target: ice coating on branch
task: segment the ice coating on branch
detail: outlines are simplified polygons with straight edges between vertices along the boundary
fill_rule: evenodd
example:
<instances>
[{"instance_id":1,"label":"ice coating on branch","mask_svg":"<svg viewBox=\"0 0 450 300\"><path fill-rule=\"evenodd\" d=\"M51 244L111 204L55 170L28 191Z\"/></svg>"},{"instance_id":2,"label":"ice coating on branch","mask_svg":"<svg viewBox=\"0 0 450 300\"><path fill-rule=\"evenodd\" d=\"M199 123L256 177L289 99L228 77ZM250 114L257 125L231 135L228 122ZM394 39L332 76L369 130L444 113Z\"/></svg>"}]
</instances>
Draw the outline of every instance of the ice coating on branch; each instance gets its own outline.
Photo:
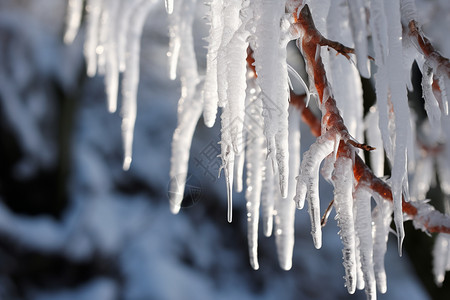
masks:
<instances>
[{"instance_id":1,"label":"ice coating on branch","mask_svg":"<svg viewBox=\"0 0 450 300\"><path fill-rule=\"evenodd\" d=\"M209 15L210 27L209 35L207 39L208 43L208 51L206 57L206 70L204 90L204 109L203 114L204 122L207 127L212 127L215 122L217 111L218 100L217 65L218 50L221 42L223 27L223 16L222 14L223 0L211 0L209 4L210 6L210 11Z\"/></svg>"},{"instance_id":2,"label":"ice coating on branch","mask_svg":"<svg viewBox=\"0 0 450 300\"><path fill-rule=\"evenodd\" d=\"M354 0L352 1L347 1L349 7L350 15L350 24L352 31L353 39L355 43L355 49L357 60L357 66L360 73L362 77L369 78L370 76L370 67L368 57L367 33L366 26L366 18L365 0Z\"/></svg>"},{"instance_id":3,"label":"ice coating on branch","mask_svg":"<svg viewBox=\"0 0 450 300\"><path fill-rule=\"evenodd\" d=\"M383 143L380 130L378 126L379 122L379 117L378 113L377 106L372 106L367 114L365 118L365 124L367 139L368 144L377 149L370 152L371 166L374 173L378 178L384 176L384 158Z\"/></svg>"},{"instance_id":4,"label":"ice coating on branch","mask_svg":"<svg viewBox=\"0 0 450 300\"><path fill-rule=\"evenodd\" d=\"M71 44L75 38L78 32L80 26L83 9L83 0L69 0L67 5L66 28L64 35L64 42L67 44Z\"/></svg>"},{"instance_id":5,"label":"ice coating on branch","mask_svg":"<svg viewBox=\"0 0 450 300\"><path fill-rule=\"evenodd\" d=\"M347 157L338 157L335 163L335 168L332 177L334 189L334 205L336 212L336 217L337 223L340 228L339 234L343 245L342 254L343 252L343 263L345 271L345 284L349 293L352 294L355 292L357 279L356 268L356 247L354 221L353 210L353 198L352 194L353 190L353 163L351 159Z\"/></svg>"},{"instance_id":6,"label":"ice coating on branch","mask_svg":"<svg viewBox=\"0 0 450 300\"><path fill-rule=\"evenodd\" d=\"M306 198L308 203L308 210L311 221L311 233L313 237L314 244L317 249L321 248L322 242L320 209L319 192L319 169L321 161L334 150L335 141L329 138L327 133L317 138L314 144L304 153L301 168L300 174L297 178L296 194L294 198L298 209L302 209Z\"/></svg>"},{"instance_id":7,"label":"ice coating on branch","mask_svg":"<svg viewBox=\"0 0 450 300\"><path fill-rule=\"evenodd\" d=\"M359 241L359 245L361 268L363 274L365 290L368 299L376 299L376 283L374 274L373 253L372 228L371 207L370 203L371 201L371 196L368 190L364 187L358 186L354 194L356 209L355 224L355 228Z\"/></svg>"},{"instance_id":8,"label":"ice coating on branch","mask_svg":"<svg viewBox=\"0 0 450 300\"><path fill-rule=\"evenodd\" d=\"M295 202L292 200L295 195L295 177L299 170L300 162L300 116L294 108L290 106L289 115L289 165L291 172L289 176L288 189L288 194L286 198L282 198L278 192L275 201L275 208L276 212L275 219L275 238L277 249L279 265L284 270L290 270L292 266L292 258L295 238L294 237L295 206Z\"/></svg>"},{"instance_id":9,"label":"ice coating on branch","mask_svg":"<svg viewBox=\"0 0 450 300\"><path fill-rule=\"evenodd\" d=\"M257 253L258 245L258 234L259 212L260 205L264 164L265 162L264 139L262 125L262 106L261 99L255 95L249 100L249 104L250 109L247 110L247 119L250 119L256 122L247 122L247 129L252 132L252 135L247 134L246 165L247 169L247 175L246 177L247 187L245 195L247 211L247 230L249 253L251 266L255 270L259 268ZM269 184L273 186L273 181Z\"/></svg>"},{"instance_id":10,"label":"ice coating on branch","mask_svg":"<svg viewBox=\"0 0 450 300\"><path fill-rule=\"evenodd\" d=\"M175 129L172 141L172 149L170 175L171 179L169 189L169 195L170 209L172 213L177 214L181 207L181 203L183 199L188 169L189 156L193 134L202 110L201 91L201 84L199 84L199 88L197 88L197 92L189 97L181 97L178 104L178 124L176 129Z\"/></svg>"},{"instance_id":11,"label":"ice coating on branch","mask_svg":"<svg viewBox=\"0 0 450 300\"><path fill-rule=\"evenodd\" d=\"M378 195L374 194L377 205L372 212L372 218L373 224L372 228L373 246L373 256L375 277L378 290L384 294L387 290L386 276L384 263L384 259L387 248L388 235L390 230L390 226L392 219L393 206L391 202L386 201Z\"/></svg>"},{"instance_id":12,"label":"ice coating on branch","mask_svg":"<svg viewBox=\"0 0 450 300\"><path fill-rule=\"evenodd\" d=\"M256 73L258 74L257 81L262 91L264 123L264 133L267 140L268 154L271 158L276 160L278 168L280 189L283 197L287 196L287 186L289 170L288 167L289 158L288 153L288 99L289 95L286 56L286 46L287 42L285 39L287 33L281 31L280 24L285 8L284 1L271 0L269 1L257 2L254 4L255 26L255 40L254 53Z\"/></svg>"},{"instance_id":13,"label":"ice coating on branch","mask_svg":"<svg viewBox=\"0 0 450 300\"><path fill-rule=\"evenodd\" d=\"M86 33L86 38L84 46L84 55L86 59L87 69L87 76L92 77L96 75L97 69L97 47L100 51L100 45L98 45L99 33L99 29L101 9L102 0L87 0L86 7L87 14L86 19L87 24Z\"/></svg>"},{"instance_id":14,"label":"ice coating on branch","mask_svg":"<svg viewBox=\"0 0 450 300\"><path fill-rule=\"evenodd\" d=\"M442 286L445 278L445 273L450 270L450 234L440 233L436 238L433 250L433 273L435 282L438 286Z\"/></svg>"},{"instance_id":15,"label":"ice coating on branch","mask_svg":"<svg viewBox=\"0 0 450 300\"><path fill-rule=\"evenodd\" d=\"M387 19L389 49L389 53L387 57L387 77L389 83L391 98L395 115L395 128L394 157L391 180L392 180L392 190L394 206L394 221L396 226L397 232L399 253L401 254L402 243L404 236L402 202L402 193L407 181L406 172L406 150L409 134L410 136L410 115L403 73L402 54L402 42L401 44L402 30L400 19L400 8L398 0L392 1L385 1L385 11Z\"/></svg>"},{"instance_id":16,"label":"ice coating on branch","mask_svg":"<svg viewBox=\"0 0 450 300\"><path fill-rule=\"evenodd\" d=\"M156 4L155 0L144 1L138 6L130 23L128 35L129 39L127 43L127 56L126 63L127 67L124 73L122 85L122 108L121 112L122 116L122 135L124 147L124 156L123 169L128 170L132 160L132 151L133 139L137 110L137 94L139 79L140 40L146 17L151 8ZM116 62L114 66L118 76L117 56L113 58Z\"/></svg>"}]
</instances>

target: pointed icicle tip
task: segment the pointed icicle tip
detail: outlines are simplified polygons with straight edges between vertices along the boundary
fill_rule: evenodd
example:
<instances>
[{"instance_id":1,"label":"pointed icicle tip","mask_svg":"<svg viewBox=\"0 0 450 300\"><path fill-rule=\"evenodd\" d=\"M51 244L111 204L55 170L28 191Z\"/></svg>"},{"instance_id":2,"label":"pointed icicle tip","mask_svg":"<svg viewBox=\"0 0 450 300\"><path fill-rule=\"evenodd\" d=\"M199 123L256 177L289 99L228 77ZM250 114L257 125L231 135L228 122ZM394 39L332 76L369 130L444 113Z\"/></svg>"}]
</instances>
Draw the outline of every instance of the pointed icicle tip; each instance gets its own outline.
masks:
<instances>
[{"instance_id":1,"label":"pointed icicle tip","mask_svg":"<svg viewBox=\"0 0 450 300\"><path fill-rule=\"evenodd\" d=\"M132 160L133 159L129 156L128 156L124 158L123 165L123 169L124 171L128 171L130 167Z\"/></svg>"}]
</instances>

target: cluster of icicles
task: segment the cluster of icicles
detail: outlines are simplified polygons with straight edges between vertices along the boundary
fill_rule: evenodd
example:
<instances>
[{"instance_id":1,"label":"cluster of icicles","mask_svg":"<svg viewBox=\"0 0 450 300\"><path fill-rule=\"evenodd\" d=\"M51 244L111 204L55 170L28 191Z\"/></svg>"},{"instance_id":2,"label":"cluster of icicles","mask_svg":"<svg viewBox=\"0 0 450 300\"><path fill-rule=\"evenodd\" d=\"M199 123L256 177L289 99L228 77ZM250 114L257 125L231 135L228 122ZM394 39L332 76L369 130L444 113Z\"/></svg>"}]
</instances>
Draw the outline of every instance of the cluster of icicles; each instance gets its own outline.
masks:
<instances>
[{"instance_id":1,"label":"cluster of icicles","mask_svg":"<svg viewBox=\"0 0 450 300\"><path fill-rule=\"evenodd\" d=\"M322 174L334 187L334 207L342 241L346 285L350 293L365 288L369 299L376 298L376 285L383 294L386 290L386 278L384 270L384 256L393 211L400 248L403 236L402 194L408 195L407 167L413 167L415 161L421 171L413 180L415 188L409 198L418 200L417 207L426 215L430 209L423 200L432 180L433 158L414 153L415 137L413 118L408 106L405 86L411 87L408 77L412 62L416 60L422 69L425 104L434 134L434 143L450 132L440 128L449 125L446 88L450 87L449 80L434 61L421 55L407 38L402 39L401 19L406 24L415 17L414 2L409 0L336 1L268 0L212 0L209 4L209 33L205 75L199 76L194 48L192 28L197 5L196 0L166 0L170 24L169 75L171 79L179 78L183 87L178 109L178 124L173 137L170 177L177 177L170 189L170 208L173 213L179 213L184 191L191 143L196 125L202 114L205 126L212 127L220 110L222 168L226 179L228 202L228 222L232 220L232 194L234 185L239 193L243 188L244 164L245 170L250 265L257 270L258 225L261 211L264 236L270 236L274 231L280 266L288 271L292 265L295 207L302 208L306 199L311 219L313 239L316 247L321 248L321 232L318 184L320 163L324 161ZM383 177L384 149L392 167L391 185L394 199L393 204L362 184L355 189L352 158L335 157L341 136L323 133L304 155L300 164L300 113L289 106L290 75L304 85L308 97L317 95L311 75L309 89L296 72L286 62L288 41L307 38L307 33L292 30L294 10L308 4L317 29L326 37L356 49L356 67L343 57L318 47L316 55L322 57L331 87L325 89L336 101L350 135L360 142L364 139L364 123L367 129L368 142L379 150L370 153L375 175ZM86 0L86 39L84 48L88 76L104 74L109 111L115 112L119 87L119 74L123 72L122 89L122 125L124 145L124 169L128 169L131 162L133 132L136 115L136 97L139 78L139 55L140 39L146 15L157 6L158 0ZM364 119L360 76L370 78L368 35L370 30L377 69L375 84L378 102ZM446 270L450 269L449 236L440 233L435 251L435 273L438 283L442 282ZM78 31L83 10L83 0L69 0L65 42L70 43ZM450 177L448 164L450 153L449 146L437 156L442 190L450 196ZM439 80L441 91L438 97L432 90L433 78ZM254 71L246 62L249 48L253 49ZM371 210L371 196L378 204ZM325 112L323 102L320 108Z\"/></svg>"}]
</instances>

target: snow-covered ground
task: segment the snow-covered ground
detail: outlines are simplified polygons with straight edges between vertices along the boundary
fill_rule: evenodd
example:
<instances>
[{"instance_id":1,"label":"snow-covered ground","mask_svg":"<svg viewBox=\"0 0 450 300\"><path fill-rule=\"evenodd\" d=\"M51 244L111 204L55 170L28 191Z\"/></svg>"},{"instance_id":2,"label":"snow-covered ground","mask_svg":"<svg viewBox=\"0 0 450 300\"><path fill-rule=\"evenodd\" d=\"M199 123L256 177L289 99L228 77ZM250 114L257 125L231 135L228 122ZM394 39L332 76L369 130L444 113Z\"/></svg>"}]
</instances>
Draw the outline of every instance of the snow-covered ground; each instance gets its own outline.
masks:
<instances>
[{"instance_id":1,"label":"snow-covered ground","mask_svg":"<svg viewBox=\"0 0 450 300\"><path fill-rule=\"evenodd\" d=\"M63 93L75 99L70 144L70 172L67 178L68 204L59 220L44 214L33 216L15 213L4 204L0 204L0 235L24 251L63 258L69 263L62 268L94 261L100 265L100 271L89 272L84 279L81 274L76 286L60 279L59 284L41 284L30 279L10 278L8 271L11 267L8 261L16 253L1 249L0 261L0 298L14 299L17 282L21 280L20 299L132 299L345 299L365 299L364 291L349 296L344 286L341 245L336 224L331 217L323 232L323 248L316 251L311 240L309 217L305 210L296 212L296 228L293 266L291 271L283 271L278 267L274 238L259 237L260 270L254 271L248 264L245 202L242 195L236 193L233 224L228 224L226 218L226 195L224 179L210 176L210 172L215 175L217 170L204 169L194 162L209 144L215 145L220 137L218 128L208 129L200 122L197 128L191 153L190 171L193 189L192 204L182 209L179 215L172 215L169 209L168 194L171 140L176 124L176 104L180 94L179 82L169 80L167 60L168 41L167 21L162 0L157 10L148 17L141 47L141 77L138 96L138 112L135 130L133 162L128 173L122 170L122 148L119 113L108 114L102 77L85 78L82 54L83 29L70 47L62 44L65 1L55 0L12 1L2 0L0 4L0 67L0 104L2 121L17 137L24 154L16 168L17 176L33 176L39 167L51 167L58 163L57 137L51 126L57 126L54 104L63 101L45 85L46 79L34 86L32 81L41 78L54 78L63 89ZM406 256L398 258L395 236L391 235L386 260L388 292L379 299L424 299L428 297L414 273ZM196 22L199 64L204 67L202 36L206 32L199 18ZM332 199L331 185L321 182L322 208ZM309 132L305 127L302 133L302 148L307 149Z\"/></svg>"}]
</instances>

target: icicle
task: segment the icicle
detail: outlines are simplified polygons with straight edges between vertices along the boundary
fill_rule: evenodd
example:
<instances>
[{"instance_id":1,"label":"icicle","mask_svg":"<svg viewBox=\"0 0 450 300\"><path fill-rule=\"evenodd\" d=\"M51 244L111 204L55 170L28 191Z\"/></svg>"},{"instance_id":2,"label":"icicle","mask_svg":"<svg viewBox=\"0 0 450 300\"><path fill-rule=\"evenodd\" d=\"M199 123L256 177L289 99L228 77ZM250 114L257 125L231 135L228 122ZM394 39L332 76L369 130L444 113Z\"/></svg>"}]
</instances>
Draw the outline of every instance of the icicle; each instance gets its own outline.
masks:
<instances>
[{"instance_id":1,"label":"icicle","mask_svg":"<svg viewBox=\"0 0 450 300\"><path fill-rule=\"evenodd\" d=\"M430 187L435 171L433 166L434 162L434 158L428 156L418 160L415 170L414 175L412 182L412 189L411 193L414 199L419 200L424 200L428 191L429 191Z\"/></svg>"},{"instance_id":2,"label":"icicle","mask_svg":"<svg viewBox=\"0 0 450 300\"><path fill-rule=\"evenodd\" d=\"M376 299L376 283L374 274L373 257L372 227L371 222L372 222L371 215L371 194L362 186L356 188L354 195L356 208L355 230L360 242L359 246L361 262L361 267L364 279L365 287L365 291L368 299Z\"/></svg>"},{"instance_id":3,"label":"icicle","mask_svg":"<svg viewBox=\"0 0 450 300\"><path fill-rule=\"evenodd\" d=\"M285 9L283 1L271 0L272 1L257 2L255 5L255 46L254 50L255 66L258 76L257 81L262 90L265 122L265 128L264 133L268 142L268 153L276 160L278 167L280 188L282 196L286 198L287 192L287 184L289 171L288 166L289 159L288 154L288 99L289 95L288 88L286 54L286 45L280 29L280 23Z\"/></svg>"},{"instance_id":4,"label":"icicle","mask_svg":"<svg viewBox=\"0 0 450 300\"><path fill-rule=\"evenodd\" d=\"M449 115L449 98L448 91L450 91L450 79L445 73L441 74L440 66L439 68L438 66L437 73L437 74L439 85L441 92L442 111L443 111L445 115Z\"/></svg>"},{"instance_id":5,"label":"icicle","mask_svg":"<svg viewBox=\"0 0 450 300\"><path fill-rule=\"evenodd\" d=\"M64 36L64 42L67 44L71 44L75 38L78 32L80 26L83 9L83 0L69 0L67 8L66 25L66 30Z\"/></svg>"},{"instance_id":6,"label":"icicle","mask_svg":"<svg viewBox=\"0 0 450 300\"><path fill-rule=\"evenodd\" d=\"M410 116L404 80L402 74L403 67L402 62L402 42L401 44L402 30L400 21L399 0L385 0L385 10L388 28L389 54L387 58L387 73L390 87L391 99L395 116L395 146L394 159L392 171L392 188L394 208L394 221L397 229L398 245L400 256L404 236L402 203L402 191L407 180L406 173L406 149L410 128L409 122Z\"/></svg>"},{"instance_id":7,"label":"icicle","mask_svg":"<svg viewBox=\"0 0 450 300\"><path fill-rule=\"evenodd\" d=\"M223 3L222 13L222 17L223 23L219 24L221 25L223 24L221 41L218 49L217 58L217 79L218 103L219 107L225 107L227 102L227 96L226 92L228 87L227 76L228 75L227 70L228 61L229 57L227 57L227 47L236 31L238 30L241 23L239 14L242 4L242 0L231 0Z\"/></svg>"},{"instance_id":8,"label":"icicle","mask_svg":"<svg viewBox=\"0 0 450 300\"><path fill-rule=\"evenodd\" d=\"M357 66L360 73L362 77L369 78L370 76L370 66L368 58L367 32L366 27L366 16L365 9L364 0L354 0L352 1L347 1L350 11L350 23L352 30L353 37L355 44L355 48L357 60Z\"/></svg>"},{"instance_id":9,"label":"icicle","mask_svg":"<svg viewBox=\"0 0 450 300\"><path fill-rule=\"evenodd\" d=\"M124 74L122 90L123 99L122 108L122 135L124 146L124 156L123 169L128 170L132 160L132 150L134 127L136 119L137 105L137 92L139 80L139 68L140 46L140 40L146 17L151 8L156 4L155 0L145 1L139 6L137 8L130 26L128 35L130 38L127 45L127 52L128 54L126 62L127 68Z\"/></svg>"},{"instance_id":10,"label":"icicle","mask_svg":"<svg viewBox=\"0 0 450 300\"><path fill-rule=\"evenodd\" d=\"M120 23L117 27L118 32L117 35L117 52L119 63L119 71L124 72L126 68L126 59L127 37L130 23L132 22L132 13L136 13L135 12L137 5L146 0L129 0L121 3L120 12L121 16L118 21Z\"/></svg>"},{"instance_id":11,"label":"icicle","mask_svg":"<svg viewBox=\"0 0 450 300\"><path fill-rule=\"evenodd\" d=\"M378 126L379 122L378 111L376 106L372 106L366 116L365 120L365 124L367 139L368 144L376 148L375 150L370 152L371 166L374 173L377 177L384 177L384 157L383 144L381 134Z\"/></svg>"},{"instance_id":12,"label":"icicle","mask_svg":"<svg viewBox=\"0 0 450 300\"><path fill-rule=\"evenodd\" d=\"M230 132L226 129L230 127L231 119L231 115L230 110L228 105L222 109L221 122L222 127L221 134L221 139L220 143L221 147L221 154L222 164L221 168L223 168L225 176L227 189L227 199L228 207L227 218L228 222L232 223L232 191L234 167L234 162L235 154L232 148L232 144Z\"/></svg>"},{"instance_id":13,"label":"icicle","mask_svg":"<svg viewBox=\"0 0 450 300\"><path fill-rule=\"evenodd\" d=\"M292 266L292 260L294 240L295 202L291 200L295 195L295 174L299 171L300 159L300 114L292 107L290 107L289 114L289 166L292 171L289 177L287 198L283 198L279 196L275 198L275 208L276 212L275 219L275 238L277 249L279 265L284 270L290 270Z\"/></svg>"},{"instance_id":14,"label":"icicle","mask_svg":"<svg viewBox=\"0 0 450 300\"><path fill-rule=\"evenodd\" d=\"M179 212L183 198L187 175L190 149L195 128L200 117L202 109L201 92L201 84L198 85L197 92L193 97L181 98L178 105L178 124L176 129L175 129L172 141L172 150L170 176L171 179L169 189L169 195L170 209L173 214L177 214Z\"/></svg>"},{"instance_id":15,"label":"icicle","mask_svg":"<svg viewBox=\"0 0 450 300\"><path fill-rule=\"evenodd\" d=\"M384 259L387 248L388 235L390 230L390 226L392 219L392 203L384 200L383 198L376 194L373 194L377 204L376 208L372 211L372 218L374 225L372 229L373 245L373 250L374 270L375 274L376 282L378 289L381 293L386 293L387 289L386 276L384 264Z\"/></svg>"},{"instance_id":16,"label":"icicle","mask_svg":"<svg viewBox=\"0 0 450 300\"><path fill-rule=\"evenodd\" d=\"M87 14L87 21L86 38L84 46L84 55L86 59L87 67L87 76L92 77L96 75L97 69L97 54L99 30L100 17L101 11L101 6L102 0L87 0L86 8Z\"/></svg>"},{"instance_id":17,"label":"icicle","mask_svg":"<svg viewBox=\"0 0 450 300\"><path fill-rule=\"evenodd\" d=\"M207 127L212 127L215 122L217 111L218 100L217 81L217 61L218 51L221 41L223 26L223 16L221 12L223 5L223 0L211 0L210 5L210 21L211 25L208 40L209 43L207 56L205 81L204 96L204 109L203 114L204 122Z\"/></svg>"},{"instance_id":18,"label":"icicle","mask_svg":"<svg viewBox=\"0 0 450 300\"><path fill-rule=\"evenodd\" d=\"M246 61L248 44L246 40L249 34L244 28L245 22L234 35L224 50L227 62L226 79L228 86L226 93L227 104L230 110L231 118L229 126L230 127L225 129L230 131L232 145L235 153L237 155L242 151L243 145L243 138L246 92L246 83L247 65Z\"/></svg>"},{"instance_id":19,"label":"icicle","mask_svg":"<svg viewBox=\"0 0 450 300\"><path fill-rule=\"evenodd\" d=\"M433 273L435 281L438 286L442 286L442 284L445 278L445 273L450 270L450 234L438 233L434 246L433 251Z\"/></svg>"},{"instance_id":20,"label":"icicle","mask_svg":"<svg viewBox=\"0 0 450 300\"><path fill-rule=\"evenodd\" d=\"M301 165L301 172L297 179L296 195L294 199L299 209L303 208L306 195L307 195L308 209L311 220L312 233L314 244L317 249L321 248L322 243L321 239L320 206L318 186L319 178L319 167L322 160L333 151L334 144L334 140L328 138L327 134L320 136L310 148L309 150L304 153L303 159Z\"/></svg>"},{"instance_id":21,"label":"icicle","mask_svg":"<svg viewBox=\"0 0 450 300\"><path fill-rule=\"evenodd\" d=\"M440 131L440 123L441 112L437 100L436 100L432 90L433 76L433 70L428 60L425 60L422 70L422 83L423 97L425 101L425 109L427 113L430 124L433 130L438 135Z\"/></svg>"},{"instance_id":22,"label":"icicle","mask_svg":"<svg viewBox=\"0 0 450 300\"><path fill-rule=\"evenodd\" d=\"M119 0L110 0L107 16L105 22L107 29L107 38L104 46L105 58L105 83L107 99L108 111L111 113L115 112L117 108L117 100L119 84L119 72L118 49L116 34L118 29L117 30L116 20L118 19L119 7ZM140 48L139 40L136 47ZM139 61L139 51L138 49L137 58ZM142 31L143 24L140 29Z\"/></svg>"},{"instance_id":23,"label":"icicle","mask_svg":"<svg viewBox=\"0 0 450 300\"><path fill-rule=\"evenodd\" d=\"M253 269L258 269L259 267L257 254L258 242L258 233L259 211L261 195L263 171L265 155L264 150L264 142L265 142L260 122L254 123L247 122L248 129L253 132L255 136L247 135L248 147L246 152L247 170L247 188L245 196L246 197L248 238L248 243L250 259L250 263ZM257 120L261 119L262 107L261 99L254 97L251 101L254 102L248 104L253 108L249 112L247 117L257 121Z\"/></svg>"},{"instance_id":24,"label":"icicle","mask_svg":"<svg viewBox=\"0 0 450 300\"><path fill-rule=\"evenodd\" d=\"M336 220L341 230L339 232L343 245L343 263L345 270L345 278L347 290L351 294L355 293L357 277L356 270L356 265L355 246L356 248L355 233L353 211L353 199L352 195L353 187L353 164L351 158L339 157L336 161L332 178L334 189L334 205L336 212Z\"/></svg>"},{"instance_id":25,"label":"icicle","mask_svg":"<svg viewBox=\"0 0 450 300\"><path fill-rule=\"evenodd\" d=\"M236 191L236 192L240 193L243 189L243 174L245 159L245 155L246 151L244 147L236 158L236 162L234 168L234 174L235 172L234 181L234 187ZM245 135L244 138L245 140Z\"/></svg>"},{"instance_id":26,"label":"icicle","mask_svg":"<svg viewBox=\"0 0 450 300\"><path fill-rule=\"evenodd\" d=\"M165 0L165 5L166 11L168 14L172 14L173 13L174 5L174 0Z\"/></svg>"},{"instance_id":27,"label":"icicle","mask_svg":"<svg viewBox=\"0 0 450 300\"><path fill-rule=\"evenodd\" d=\"M360 142L364 141L363 127L361 126L363 117L363 95L360 75L353 65L342 55L330 55L329 62L330 69L327 73L330 83L333 88L333 95L350 135ZM354 45L349 23L349 12L344 0L332 1L327 18L327 27L328 37L332 40L338 40L343 44L351 46ZM341 75L346 73L346 77Z\"/></svg>"},{"instance_id":28,"label":"icicle","mask_svg":"<svg viewBox=\"0 0 450 300\"><path fill-rule=\"evenodd\" d=\"M417 20L417 18L415 0L401 0L400 5L400 9L401 13L402 21L406 24L413 20Z\"/></svg>"},{"instance_id":29,"label":"icicle","mask_svg":"<svg viewBox=\"0 0 450 300\"><path fill-rule=\"evenodd\" d=\"M265 160L264 175L262 186L261 198L262 208L262 214L263 232L266 237L271 236L273 227L274 205L274 199L277 194L274 187L276 183L274 176L271 160Z\"/></svg>"}]
</instances>

